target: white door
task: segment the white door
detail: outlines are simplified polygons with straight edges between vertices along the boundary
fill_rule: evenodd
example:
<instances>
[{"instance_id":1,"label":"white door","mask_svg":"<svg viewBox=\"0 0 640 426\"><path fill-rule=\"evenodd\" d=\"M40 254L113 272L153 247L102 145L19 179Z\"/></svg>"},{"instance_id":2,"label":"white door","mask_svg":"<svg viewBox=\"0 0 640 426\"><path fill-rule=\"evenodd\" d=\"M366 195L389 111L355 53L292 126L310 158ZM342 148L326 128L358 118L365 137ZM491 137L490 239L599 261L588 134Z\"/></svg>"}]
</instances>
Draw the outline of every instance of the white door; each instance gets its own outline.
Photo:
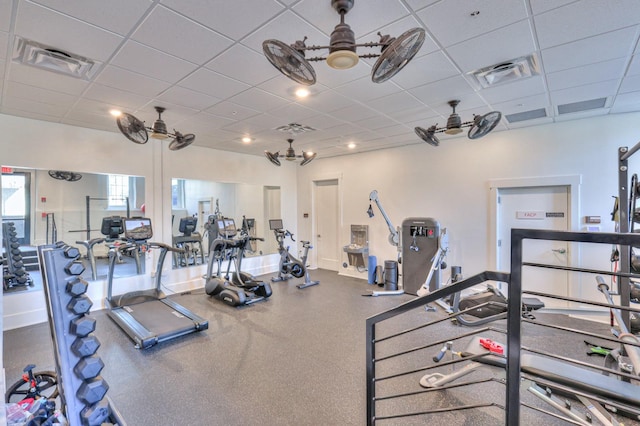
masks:
<instances>
[{"instance_id":1,"label":"white door","mask_svg":"<svg viewBox=\"0 0 640 426\"><path fill-rule=\"evenodd\" d=\"M510 234L512 228L530 229L569 230L570 198L570 186L545 186L541 187L504 188L498 190L497 222L498 226L498 252L499 270L510 271L510 249L511 245ZM525 266L522 271L522 280L523 290L529 290L564 296L569 296L569 275L567 271ZM524 240L523 245L523 261L528 262L564 266L569 266L569 243L539 240ZM548 308L568 308L567 302L546 298L542 298Z\"/></svg>"},{"instance_id":2,"label":"white door","mask_svg":"<svg viewBox=\"0 0 640 426\"><path fill-rule=\"evenodd\" d=\"M315 181L314 195L316 240L315 247L317 255L317 265L319 268L338 271L340 260L340 254L338 248L339 203L338 179L330 179L332 180Z\"/></svg>"}]
</instances>

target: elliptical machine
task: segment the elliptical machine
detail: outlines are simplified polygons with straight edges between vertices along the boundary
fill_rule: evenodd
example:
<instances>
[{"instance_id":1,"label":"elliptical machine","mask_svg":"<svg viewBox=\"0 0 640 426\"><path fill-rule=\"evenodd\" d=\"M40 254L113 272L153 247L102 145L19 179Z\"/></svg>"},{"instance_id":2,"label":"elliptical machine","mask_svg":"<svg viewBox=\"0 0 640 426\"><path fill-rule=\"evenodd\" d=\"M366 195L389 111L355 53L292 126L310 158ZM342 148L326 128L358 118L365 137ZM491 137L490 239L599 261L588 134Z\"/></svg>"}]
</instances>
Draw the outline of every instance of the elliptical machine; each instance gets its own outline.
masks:
<instances>
[{"instance_id":1,"label":"elliptical machine","mask_svg":"<svg viewBox=\"0 0 640 426\"><path fill-rule=\"evenodd\" d=\"M236 238L237 234L234 220L229 218L217 219L218 236L213 240L210 247L208 267L205 277L205 291L209 296L213 296L232 306L239 306L251 304L264 300L271 296L272 292L270 284L256 279L251 274L241 271L242 258L244 257L244 252L252 241L264 239L243 234ZM222 264L224 260L228 261L226 273L222 276ZM217 271L214 276L213 272L214 264L217 264ZM230 273L232 262L234 266L234 271Z\"/></svg>"},{"instance_id":2,"label":"elliptical machine","mask_svg":"<svg viewBox=\"0 0 640 426\"><path fill-rule=\"evenodd\" d=\"M296 258L289 253L289 247L284 248L284 240L288 235L294 243L295 241L291 232L283 229L283 223L281 219L269 219L270 229L274 231L275 237L278 244L278 249L280 256L279 269L278 276L271 278L271 282L276 282L285 281L293 277L298 278L304 277L304 282L295 286L302 289L319 284L319 281L311 281L306 265L308 255L308 251L312 248L309 241L301 241L305 252L300 260Z\"/></svg>"}]
</instances>

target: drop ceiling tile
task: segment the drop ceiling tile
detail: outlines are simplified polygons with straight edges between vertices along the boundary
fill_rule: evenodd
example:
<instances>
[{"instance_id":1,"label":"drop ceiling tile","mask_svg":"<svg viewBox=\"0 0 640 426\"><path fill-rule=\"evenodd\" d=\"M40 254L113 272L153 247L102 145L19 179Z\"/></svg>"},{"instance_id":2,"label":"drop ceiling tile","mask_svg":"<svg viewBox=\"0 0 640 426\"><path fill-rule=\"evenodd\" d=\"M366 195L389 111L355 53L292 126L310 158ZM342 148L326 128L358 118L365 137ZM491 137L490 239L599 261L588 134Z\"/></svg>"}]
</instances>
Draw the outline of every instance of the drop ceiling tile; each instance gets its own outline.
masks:
<instances>
[{"instance_id":1,"label":"drop ceiling tile","mask_svg":"<svg viewBox=\"0 0 640 426\"><path fill-rule=\"evenodd\" d=\"M157 6L138 28L131 37L134 40L179 58L201 65L208 61L229 47L233 41L162 6Z\"/></svg>"},{"instance_id":2,"label":"drop ceiling tile","mask_svg":"<svg viewBox=\"0 0 640 426\"><path fill-rule=\"evenodd\" d=\"M390 117L396 120L401 123L412 123L416 121L420 121L421 123L426 119L433 117L440 117L440 115L434 111L429 107L423 105L423 106L395 111L388 114Z\"/></svg>"},{"instance_id":3,"label":"drop ceiling tile","mask_svg":"<svg viewBox=\"0 0 640 426\"><path fill-rule=\"evenodd\" d=\"M558 8L565 5L577 1L575 0L530 0L531 9L534 15L540 14L549 11L549 10Z\"/></svg>"},{"instance_id":4,"label":"drop ceiling tile","mask_svg":"<svg viewBox=\"0 0 640 426\"><path fill-rule=\"evenodd\" d=\"M355 2L354 6L345 16L345 22L349 25L356 35L356 37L363 33L369 33L377 30L386 25L390 22L398 20L408 15L408 11L399 1L379 0L369 0L365 3L361 3ZM319 28L327 34L331 34L335 26L340 23L340 15L331 7L329 2L322 2L319 7L318 0L304 0L294 6L293 10L315 26Z\"/></svg>"},{"instance_id":5,"label":"drop ceiling tile","mask_svg":"<svg viewBox=\"0 0 640 426\"><path fill-rule=\"evenodd\" d=\"M263 112L267 112L278 107L286 105L289 101L282 98L278 97L256 88L251 88L230 98L229 101L239 104L243 106Z\"/></svg>"},{"instance_id":6,"label":"drop ceiling tile","mask_svg":"<svg viewBox=\"0 0 640 426\"><path fill-rule=\"evenodd\" d=\"M546 92L546 88L542 76L535 76L514 82L500 85L480 90L478 93L490 104L503 102L524 97L527 97Z\"/></svg>"},{"instance_id":7,"label":"drop ceiling tile","mask_svg":"<svg viewBox=\"0 0 640 426\"><path fill-rule=\"evenodd\" d=\"M604 80L613 79L622 77L627 62L627 58L620 58L609 61L605 61L547 74L547 80L550 90L557 90L593 83Z\"/></svg>"},{"instance_id":8,"label":"drop ceiling tile","mask_svg":"<svg viewBox=\"0 0 640 426\"><path fill-rule=\"evenodd\" d=\"M403 88L408 89L457 75L459 72L455 66L444 53L443 51L437 51L414 59L397 74L393 78L393 82Z\"/></svg>"},{"instance_id":9,"label":"drop ceiling tile","mask_svg":"<svg viewBox=\"0 0 640 426\"><path fill-rule=\"evenodd\" d=\"M27 110L16 108L3 106L0 110L1 113L14 116L44 121L55 122L60 122L61 118L58 116L54 116L36 112L31 110ZM24 108L24 104L20 106Z\"/></svg>"},{"instance_id":10,"label":"drop ceiling tile","mask_svg":"<svg viewBox=\"0 0 640 426\"><path fill-rule=\"evenodd\" d=\"M309 107L318 111L328 113L354 104L354 102L337 91L332 90L328 90L309 97L305 100L305 106Z\"/></svg>"},{"instance_id":11,"label":"drop ceiling tile","mask_svg":"<svg viewBox=\"0 0 640 426\"><path fill-rule=\"evenodd\" d=\"M12 63L10 64L8 80L18 82L32 86L41 87L56 91L73 95L80 95L86 88L89 84L87 81L44 70L29 66Z\"/></svg>"},{"instance_id":12,"label":"drop ceiling tile","mask_svg":"<svg viewBox=\"0 0 640 426\"><path fill-rule=\"evenodd\" d=\"M143 106L148 102L148 98L126 91L94 83L87 90L84 95L84 98L102 102L115 106L123 107L126 110L133 111L137 110Z\"/></svg>"},{"instance_id":13,"label":"drop ceiling tile","mask_svg":"<svg viewBox=\"0 0 640 426\"><path fill-rule=\"evenodd\" d=\"M260 111L254 110L228 101L224 101L214 105L206 110L206 112L211 114L229 119L236 120L243 120L250 117L260 114Z\"/></svg>"},{"instance_id":14,"label":"drop ceiling tile","mask_svg":"<svg viewBox=\"0 0 640 426\"><path fill-rule=\"evenodd\" d=\"M345 121L326 114L321 114L306 118L304 124L316 129L319 131L344 124Z\"/></svg>"},{"instance_id":15,"label":"drop ceiling tile","mask_svg":"<svg viewBox=\"0 0 640 426\"><path fill-rule=\"evenodd\" d=\"M220 128L235 122L236 121L204 112L200 112L176 123L183 133L193 133L197 136L204 134L208 134L216 131Z\"/></svg>"},{"instance_id":16,"label":"drop ceiling tile","mask_svg":"<svg viewBox=\"0 0 640 426\"><path fill-rule=\"evenodd\" d=\"M311 86L305 86L283 76L279 71L276 76L258 85L257 87L274 95L303 104L305 104L320 93L329 89L325 85L318 83ZM295 95L296 89L304 88L311 92L307 98L299 98Z\"/></svg>"},{"instance_id":17,"label":"drop ceiling tile","mask_svg":"<svg viewBox=\"0 0 640 426\"><path fill-rule=\"evenodd\" d=\"M274 0L238 0L217 2L213 6L210 0L162 0L162 3L174 10L234 40L238 40L250 33L254 29L260 27L283 10L283 6Z\"/></svg>"},{"instance_id":18,"label":"drop ceiling tile","mask_svg":"<svg viewBox=\"0 0 640 426\"><path fill-rule=\"evenodd\" d=\"M581 66L596 62L600 62L627 56L635 44L637 39L636 28L630 27L605 34L584 39L578 41L547 49L542 50L542 63L544 70L548 73Z\"/></svg>"},{"instance_id":19,"label":"drop ceiling tile","mask_svg":"<svg viewBox=\"0 0 640 426\"><path fill-rule=\"evenodd\" d=\"M264 55L257 53L250 49L240 44L236 44L214 59L206 64L206 68L210 69L221 74L250 85L257 85L282 74L273 66L270 63Z\"/></svg>"},{"instance_id":20,"label":"drop ceiling tile","mask_svg":"<svg viewBox=\"0 0 640 426\"><path fill-rule=\"evenodd\" d=\"M122 41L122 37L113 33L26 1L21 1L19 5L15 34L21 37L41 43L56 49L102 62L107 60L116 50Z\"/></svg>"},{"instance_id":21,"label":"drop ceiling tile","mask_svg":"<svg viewBox=\"0 0 640 426\"><path fill-rule=\"evenodd\" d=\"M199 92L178 86L173 86L155 98L163 101L197 110L204 110L220 102L221 99Z\"/></svg>"},{"instance_id":22,"label":"drop ceiling tile","mask_svg":"<svg viewBox=\"0 0 640 426\"><path fill-rule=\"evenodd\" d=\"M356 66L350 69L342 70L333 69L327 65L325 61L316 62L312 62L312 66L315 70L317 82L318 82L330 88L335 88L359 79L366 78L370 79L371 67L364 61L360 60Z\"/></svg>"},{"instance_id":23,"label":"drop ceiling tile","mask_svg":"<svg viewBox=\"0 0 640 426\"><path fill-rule=\"evenodd\" d=\"M5 95L10 97L19 98L35 102L48 103L46 104L57 105L69 108L73 105L78 98L76 96L65 94L47 89L31 86L16 82L8 81L6 87Z\"/></svg>"},{"instance_id":24,"label":"drop ceiling tile","mask_svg":"<svg viewBox=\"0 0 640 426\"><path fill-rule=\"evenodd\" d=\"M152 5L152 0L125 0L93 1L89 5L82 1L37 0L32 1L75 18L122 35L127 35L135 25Z\"/></svg>"},{"instance_id":25,"label":"drop ceiling tile","mask_svg":"<svg viewBox=\"0 0 640 426\"><path fill-rule=\"evenodd\" d=\"M114 58L111 64L161 80L172 83L175 83L196 69L196 65L133 41L128 41Z\"/></svg>"},{"instance_id":26,"label":"drop ceiling tile","mask_svg":"<svg viewBox=\"0 0 640 426\"><path fill-rule=\"evenodd\" d=\"M635 54L632 58L626 73L627 76L633 75L640 74L640 54Z\"/></svg>"},{"instance_id":27,"label":"drop ceiling tile","mask_svg":"<svg viewBox=\"0 0 640 426\"><path fill-rule=\"evenodd\" d=\"M365 129L361 127L354 124L348 123L342 124L344 125L337 126L324 130L322 136L328 138L348 138L353 135L363 132Z\"/></svg>"},{"instance_id":28,"label":"drop ceiling tile","mask_svg":"<svg viewBox=\"0 0 640 426\"><path fill-rule=\"evenodd\" d=\"M488 66L501 63L519 57L528 55L536 51L536 47L530 25L529 20L524 20L491 32L477 36L470 40L458 44L447 49L448 54L464 73Z\"/></svg>"},{"instance_id":29,"label":"drop ceiling tile","mask_svg":"<svg viewBox=\"0 0 640 426\"><path fill-rule=\"evenodd\" d=\"M275 127L288 124L290 122L283 121L279 124L273 125L279 122L276 118L267 114L261 114L259 115L253 116L245 120L236 122L223 127L223 130L230 132L235 132L240 135L248 134L249 135L253 135L268 130L275 132ZM283 132L283 140L286 136Z\"/></svg>"},{"instance_id":30,"label":"drop ceiling tile","mask_svg":"<svg viewBox=\"0 0 640 426\"><path fill-rule=\"evenodd\" d=\"M117 129L116 120L111 115L109 109L121 107L120 105L110 105L103 102L83 98L78 101L70 111L67 118L71 118L82 121L88 121L79 117L85 113L104 117L112 122L115 129ZM137 117L144 121L146 120L142 117Z\"/></svg>"},{"instance_id":31,"label":"drop ceiling tile","mask_svg":"<svg viewBox=\"0 0 640 426\"><path fill-rule=\"evenodd\" d=\"M160 80L148 77L142 74L114 66L107 65L100 73L95 80L95 82L112 87L149 97L155 97L170 87L170 83Z\"/></svg>"},{"instance_id":32,"label":"drop ceiling tile","mask_svg":"<svg viewBox=\"0 0 640 426\"><path fill-rule=\"evenodd\" d=\"M251 86L231 79L209 70L201 68L180 82L179 86L188 88L192 90L197 91L222 99L226 99L250 88Z\"/></svg>"},{"instance_id":33,"label":"drop ceiling tile","mask_svg":"<svg viewBox=\"0 0 640 426\"><path fill-rule=\"evenodd\" d=\"M485 101L475 93L469 93L450 99L451 100L458 100L459 104L456 108L456 112L462 117L463 122L471 120L473 114L481 114L484 112L489 112L488 110L484 111L486 107ZM437 113L447 118L453 111L451 106L446 101L431 105L431 108Z\"/></svg>"},{"instance_id":34,"label":"drop ceiling tile","mask_svg":"<svg viewBox=\"0 0 640 426\"><path fill-rule=\"evenodd\" d=\"M575 2L549 12L534 17L535 26L540 48L544 49L615 30L628 26L637 25L640 21L640 2L633 0L604 1L598 0L584 0L580 2Z\"/></svg>"},{"instance_id":35,"label":"drop ceiling tile","mask_svg":"<svg viewBox=\"0 0 640 426\"><path fill-rule=\"evenodd\" d=\"M357 43L374 42L378 42L380 39L378 32L384 35L389 35L396 38L409 30L417 27L424 28L424 25L413 16L408 16L384 26L378 30L370 33L356 34L356 39ZM416 54L415 58L440 50L440 46L436 43L428 32L426 32L423 44L420 49ZM380 47L372 48L359 48L358 53L380 53ZM361 59L366 62L371 66L376 62L377 58Z\"/></svg>"},{"instance_id":36,"label":"drop ceiling tile","mask_svg":"<svg viewBox=\"0 0 640 426\"><path fill-rule=\"evenodd\" d=\"M66 117L68 118L61 119L60 123L78 127L99 130L108 131L116 133L119 133L117 127L114 127L113 122L109 123L104 119L86 120L77 120L72 118ZM91 116L87 118L92 118Z\"/></svg>"},{"instance_id":37,"label":"drop ceiling tile","mask_svg":"<svg viewBox=\"0 0 640 426\"><path fill-rule=\"evenodd\" d=\"M367 103L368 106L382 113L390 115L395 112L415 108L425 108L427 107L406 91L397 92L390 95L373 100Z\"/></svg>"},{"instance_id":38,"label":"drop ceiling tile","mask_svg":"<svg viewBox=\"0 0 640 426\"><path fill-rule=\"evenodd\" d=\"M401 133L406 130L403 126L398 124L396 121L384 116L375 116L373 117L358 121L357 120L355 124L370 130L375 131L375 134L379 136L379 132L385 128L391 130L392 132L396 132ZM391 133L396 134L398 133Z\"/></svg>"},{"instance_id":39,"label":"drop ceiling tile","mask_svg":"<svg viewBox=\"0 0 640 426\"><path fill-rule=\"evenodd\" d=\"M640 91L640 75L635 75L633 76L629 76L624 78L620 87L619 92L622 93L635 92Z\"/></svg>"},{"instance_id":40,"label":"drop ceiling tile","mask_svg":"<svg viewBox=\"0 0 640 426\"><path fill-rule=\"evenodd\" d=\"M6 32L10 31L12 12L12 0L0 0L0 31Z\"/></svg>"},{"instance_id":41,"label":"drop ceiling tile","mask_svg":"<svg viewBox=\"0 0 640 426\"><path fill-rule=\"evenodd\" d=\"M322 32L291 11L287 10L265 24L242 40L242 44L252 49L257 52L262 52L262 44L264 40L273 39L277 39L288 45L292 44L298 40L302 40L306 35L308 38L305 45L309 46L314 45L324 46L328 45L327 35ZM311 51L308 56L316 56Z\"/></svg>"},{"instance_id":42,"label":"drop ceiling tile","mask_svg":"<svg viewBox=\"0 0 640 426\"><path fill-rule=\"evenodd\" d=\"M559 105L593 99L602 98L604 97L613 98L617 90L620 81L616 79L597 83L550 92L552 102L555 106ZM608 106L609 101L607 103Z\"/></svg>"},{"instance_id":43,"label":"drop ceiling tile","mask_svg":"<svg viewBox=\"0 0 640 426\"><path fill-rule=\"evenodd\" d=\"M373 83L369 77L365 77L346 85L340 86L337 90L343 95L355 101L364 102L390 95L398 91L398 86L389 81L379 84Z\"/></svg>"},{"instance_id":44,"label":"drop ceiling tile","mask_svg":"<svg viewBox=\"0 0 640 426\"><path fill-rule=\"evenodd\" d=\"M618 113L631 112L640 110L640 92L630 92L628 93L620 94L616 97L613 105L610 110L611 113Z\"/></svg>"},{"instance_id":45,"label":"drop ceiling tile","mask_svg":"<svg viewBox=\"0 0 640 426\"><path fill-rule=\"evenodd\" d=\"M354 105L348 107L337 110L332 112L331 115L338 119L344 120L348 122L354 122L374 117L380 117L380 115L374 110L362 105Z\"/></svg>"},{"instance_id":46,"label":"drop ceiling tile","mask_svg":"<svg viewBox=\"0 0 640 426\"><path fill-rule=\"evenodd\" d=\"M64 106L45 103L35 101L23 98L19 98L11 96L3 96L2 104L4 109L14 109L26 112L45 115L51 117L56 117L60 118L64 116L69 109L70 108Z\"/></svg>"},{"instance_id":47,"label":"drop ceiling tile","mask_svg":"<svg viewBox=\"0 0 640 426\"><path fill-rule=\"evenodd\" d=\"M453 99L460 99L462 96L474 93L473 87L461 76L457 76L443 80L417 87L411 90L411 94L424 103L429 106L441 104Z\"/></svg>"},{"instance_id":48,"label":"drop ceiling tile","mask_svg":"<svg viewBox=\"0 0 640 426\"><path fill-rule=\"evenodd\" d=\"M505 1L501 0L450 0L441 2L420 10L417 14L429 30L443 46L448 46L471 39L526 18L527 18L526 2L522 0ZM471 12L480 11L476 16L471 16Z\"/></svg>"},{"instance_id":49,"label":"drop ceiling tile","mask_svg":"<svg viewBox=\"0 0 640 426\"><path fill-rule=\"evenodd\" d=\"M554 117L545 117L543 118L535 119L522 121L514 123L509 123L508 126L509 129L513 129L529 127L550 124L554 122Z\"/></svg>"},{"instance_id":50,"label":"drop ceiling tile","mask_svg":"<svg viewBox=\"0 0 640 426\"><path fill-rule=\"evenodd\" d=\"M136 111L136 116L143 121L147 121L151 122L157 118L158 114L155 110L155 106L160 106L166 109L162 114L162 118L165 122L168 129L171 129L173 125L180 123L189 118L199 113L199 111L194 109L155 99L147 104L142 108Z\"/></svg>"},{"instance_id":51,"label":"drop ceiling tile","mask_svg":"<svg viewBox=\"0 0 640 426\"><path fill-rule=\"evenodd\" d=\"M412 10L417 11L423 8L435 3L439 1L440 0L407 0L406 2Z\"/></svg>"},{"instance_id":52,"label":"drop ceiling tile","mask_svg":"<svg viewBox=\"0 0 640 426\"><path fill-rule=\"evenodd\" d=\"M538 95L492 104L492 106L496 111L500 111L502 113L503 117L507 115L525 112L543 108L546 110L548 116L551 116L551 105L547 93Z\"/></svg>"},{"instance_id":53,"label":"drop ceiling tile","mask_svg":"<svg viewBox=\"0 0 640 426\"><path fill-rule=\"evenodd\" d=\"M277 117L285 121L298 123L306 125L306 119L313 116L317 115L316 111L296 103L291 103L281 107L275 108L268 111L270 115Z\"/></svg>"}]
</instances>

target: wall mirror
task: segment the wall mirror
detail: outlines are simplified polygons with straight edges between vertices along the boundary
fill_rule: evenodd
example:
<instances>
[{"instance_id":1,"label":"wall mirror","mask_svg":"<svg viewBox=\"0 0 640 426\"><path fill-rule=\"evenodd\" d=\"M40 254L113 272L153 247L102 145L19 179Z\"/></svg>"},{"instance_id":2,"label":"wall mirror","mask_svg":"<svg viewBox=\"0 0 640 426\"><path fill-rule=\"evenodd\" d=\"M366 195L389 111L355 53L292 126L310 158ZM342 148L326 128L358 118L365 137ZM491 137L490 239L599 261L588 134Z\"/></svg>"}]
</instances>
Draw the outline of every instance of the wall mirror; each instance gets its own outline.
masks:
<instances>
[{"instance_id":1,"label":"wall mirror","mask_svg":"<svg viewBox=\"0 0 640 426\"><path fill-rule=\"evenodd\" d=\"M82 275L86 280L107 279L109 246L122 237L113 222L106 229L103 224L105 218L139 216L144 215L145 193L144 177L76 172L56 170L40 170L9 166L2 166L2 212L3 222L13 222L20 245L20 250L30 254L39 245L61 241L75 246L80 250L85 269ZM114 272L116 278L144 273L144 257L129 253L118 258Z\"/></svg>"},{"instance_id":2,"label":"wall mirror","mask_svg":"<svg viewBox=\"0 0 640 426\"><path fill-rule=\"evenodd\" d=\"M244 254L248 257L277 253L277 245L268 225L268 219L281 217L280 186L266 186L253 184L216 182L177 178L172 178L172 245L185 249L185 255L174 255L172 261L173 268L180 268L207 263L209 243L216 237L215 217L233 218L238 229L243 228L251 235L265 239L265 241L252 241L251 249Z\"/></svg>"}]
</instances>

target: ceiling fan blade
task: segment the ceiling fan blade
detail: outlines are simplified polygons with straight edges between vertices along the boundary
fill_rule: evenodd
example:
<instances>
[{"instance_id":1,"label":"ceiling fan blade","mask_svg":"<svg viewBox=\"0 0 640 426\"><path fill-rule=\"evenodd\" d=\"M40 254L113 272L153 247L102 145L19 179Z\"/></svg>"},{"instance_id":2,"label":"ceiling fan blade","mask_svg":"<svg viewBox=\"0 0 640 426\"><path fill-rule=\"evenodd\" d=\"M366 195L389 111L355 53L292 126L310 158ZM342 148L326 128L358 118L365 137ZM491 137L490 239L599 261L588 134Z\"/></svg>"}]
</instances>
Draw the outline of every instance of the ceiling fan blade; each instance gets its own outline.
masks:
<instances>
[{"instance_id":1,"label":"ceiling fan blade","mask_svg":"<svg viewBox=\"0 0 640 426\"><path fill-rule=\"evenodd\" d=\"M148 134L143 122L131 114L123 113L116 119L119 130L132 142L140 144L145 144L148 140Z\"/></svg>"},{"instance_id":2,"label":"ceiling fan blade","mask_svg":"<svg viewBox=\"0 0 640 426\"><path fill-rule=\"evenodd\" d=\"M170 150L175 151L182 149L192 144L195 140L195 134L190 134L182 135L181 133L176 131L175 134L175 138L170 142L169 147Z\"/></svg>"},{"instance_id":3,"label":"ceiling fan blade","mask_svg":"<svg viewBox=\"0 0 640 426\"><path fill-rule=\"evenodd\" d=\"M435 146L439 146L439 139L435 136L436 126L432 126L427 129L420 127L415 127L414 131L423 141L431 145Z\"/></svg>"},{"instance_id":4,"label":"ceiling fan blade","mask_svg":"<svg viewBox=\"0 0 640 426\"><path fill-rule=\"evenodd\" d=\"M265 150L265 155L271 163L277 166L280 166L281 164L278 158L279 156L279 152L273 153L266 151Z\"/></svg>"},{"instance_id":5,"label":"ceiling fan blade","mask_svg":"<svg viewBox=\"0 0 640 426\"><path fill-rule=\"evenodd\" d=\"M475 116L473 124L468 133L468 139L476 139L480 138L484 136L493 130L501 120L502 116L501 112L497 111L493 111L481 116Z\"/></svg>"},{"instance_id":6,"label":"ceiling fan blade","mask_svg":"<svg viewBox=\"0 0 640 426\"><path fill-rule=\"evenodd\" d=\"M376 83L381 83L391 78L407 65L420 49L425 39L425 33L424 29L416 27L405 32L393 41L387 46L383 47L382 53L374 65L372 71L372 81Z\"/></svg>"},{"instance_id":7,"label":"ceiling fan blade","mask_svg":"<svg viewBox=\"0 0 640 426\"><path fill-rule=\"evenodd\" d=\"M48 172L49 176L53 178L58 180L62 180L66 181L73 182L80 180L82 177L82 175L78 173L67 171L53 170L49 170Z\"/></svg>"},{"instance_id":8,"label":"ceiling fan blade","mask_svg":"<svg viewBox=\"0 0 640 426\"><path fill-rule=\"evenodd\" d=\"M311 162L317 155L317 153L305 152L304 151L302 155L303 159L300 165L303 166Z\"/></svg>"},{"instance_id":9,"label":"ceiling fan blade","mask_svg":"<svg viewBox=\"0 0 640 426\"><path fill-rule=\"evenodd\" d=\"M278 40L272 39L263 41L263 52L269 62L283 74L293 80L304 85L313 85L316 81L316 77L314 69L300 52L292 47Z\"/></svg>"}]
</instances>

